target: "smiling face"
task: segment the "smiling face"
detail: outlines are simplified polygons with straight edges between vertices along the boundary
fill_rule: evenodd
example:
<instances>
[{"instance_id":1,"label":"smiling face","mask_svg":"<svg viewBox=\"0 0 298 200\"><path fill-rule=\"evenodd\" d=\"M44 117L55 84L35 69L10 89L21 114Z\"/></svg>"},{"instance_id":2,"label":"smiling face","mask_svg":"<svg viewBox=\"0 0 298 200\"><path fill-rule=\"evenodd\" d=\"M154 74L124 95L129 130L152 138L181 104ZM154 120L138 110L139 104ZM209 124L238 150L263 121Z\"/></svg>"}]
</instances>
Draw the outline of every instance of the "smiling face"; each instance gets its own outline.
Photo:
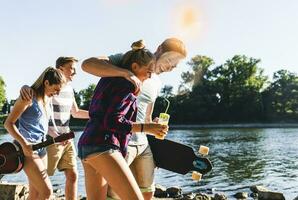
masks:
<instances>
[{"instance_id":1,"label":"smiling face","mask_svg":"<svg viewBox=\"0 0 298 200\"><path fill-rule=\"evenodd\" d=\"M69 61L71 62L66 63L59 67L59 68L67 80L68 81L72 81L74 76L76 73L76 62Z\"/></svg>"},{"instance_id":2,"label":"smiling face","mask_svg":"<svg viewBox=\"0 0 298 200\"><path fill-rule=\"evenodd\" d=\"M51 97L55 95L58 95L62 87L62 84L54 84L50 85L48 80L45 80L44 83L44 94L49 97Z\"/></svg>"},{"instance_id":3,"label":"smiling face","mask_svg":"<svg viewBox=\"0 0 298 200\"><path fill-rule=\"evenodd\" d=\"M155 69L155 73L158 74L162 73L163 72L169 72L173 70L177 65L184 57L183 55L177 52L171 51L167 52L166 52L161 55L156 62Z\"/></svg>"}]
</instances>

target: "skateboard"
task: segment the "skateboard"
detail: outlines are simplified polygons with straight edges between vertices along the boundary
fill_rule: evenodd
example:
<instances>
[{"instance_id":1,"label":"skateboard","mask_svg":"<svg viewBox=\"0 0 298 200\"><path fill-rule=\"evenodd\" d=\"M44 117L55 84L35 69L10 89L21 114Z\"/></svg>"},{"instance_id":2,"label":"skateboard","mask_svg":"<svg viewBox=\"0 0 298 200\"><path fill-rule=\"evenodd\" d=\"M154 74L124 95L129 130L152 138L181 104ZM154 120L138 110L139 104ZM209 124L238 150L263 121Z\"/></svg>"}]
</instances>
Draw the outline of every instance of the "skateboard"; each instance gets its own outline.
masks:
<instances>
[{"instance_id":1,"label":"skateboard","mask_svg":"<svg viewBox=\"0 0 298 200\"><path fill-rule=\"evenodd\" d=\"M155 160L156 167L162 168L173 172L185 175L189 172L193 171L192 176L193 180L200 180L203 174L205 174L212 170L213 166L209 159L203 156L208 155L209 148L205 146L200 146L199 153L201 155L196 155L192 147L170 140L166 139L160 140L151 135L147 135L148 141L153 154L154 162Z\"/></svg>"}]
</instances>

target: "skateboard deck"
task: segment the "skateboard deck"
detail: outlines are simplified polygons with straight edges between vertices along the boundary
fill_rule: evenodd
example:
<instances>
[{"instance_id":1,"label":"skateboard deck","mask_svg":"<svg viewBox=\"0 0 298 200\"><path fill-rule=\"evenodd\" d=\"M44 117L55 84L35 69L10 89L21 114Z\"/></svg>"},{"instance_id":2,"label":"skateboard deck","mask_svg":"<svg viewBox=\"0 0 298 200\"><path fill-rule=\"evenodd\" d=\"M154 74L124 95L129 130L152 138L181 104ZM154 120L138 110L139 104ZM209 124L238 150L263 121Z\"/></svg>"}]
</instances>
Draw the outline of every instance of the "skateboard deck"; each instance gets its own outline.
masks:
<instances>
[{"instance_id":1,"label":"skateboard deck","mask_svg":"<svg viewBox=\"0 0 298 200\"><path fill-rule=\"evenodd\" d=\"M208 158L199 156L195 154L193 148L189 146L170 140L166 139L162 140L156 139L154 136L148 135L147 136L150 147L152 151L156 166L176 173L183 174L187 174L188 172L195 171L204 174L208 173L213 167L209 159Z\"/></svg>"}]
</instances>

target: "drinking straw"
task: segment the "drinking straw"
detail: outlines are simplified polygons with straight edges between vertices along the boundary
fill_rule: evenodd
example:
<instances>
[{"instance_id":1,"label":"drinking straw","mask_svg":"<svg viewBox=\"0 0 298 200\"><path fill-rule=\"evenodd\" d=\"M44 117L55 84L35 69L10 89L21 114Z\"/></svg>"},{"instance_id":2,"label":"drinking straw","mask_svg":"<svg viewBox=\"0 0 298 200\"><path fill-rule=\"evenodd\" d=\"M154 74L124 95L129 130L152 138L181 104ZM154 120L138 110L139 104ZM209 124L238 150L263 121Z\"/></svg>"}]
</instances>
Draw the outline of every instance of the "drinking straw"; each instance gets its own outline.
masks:
<instances>
[{"instance_id":1,"label":"drinking straw","mask_svg":"<svg viewBox=\"0 0 298 200\"><path fill-rule=\"evenodd\" d=\"M167 103L167 106L165 112L166 114L170 105L170 101L166 98L164 98Z\"/></svg>"}]
</instances>

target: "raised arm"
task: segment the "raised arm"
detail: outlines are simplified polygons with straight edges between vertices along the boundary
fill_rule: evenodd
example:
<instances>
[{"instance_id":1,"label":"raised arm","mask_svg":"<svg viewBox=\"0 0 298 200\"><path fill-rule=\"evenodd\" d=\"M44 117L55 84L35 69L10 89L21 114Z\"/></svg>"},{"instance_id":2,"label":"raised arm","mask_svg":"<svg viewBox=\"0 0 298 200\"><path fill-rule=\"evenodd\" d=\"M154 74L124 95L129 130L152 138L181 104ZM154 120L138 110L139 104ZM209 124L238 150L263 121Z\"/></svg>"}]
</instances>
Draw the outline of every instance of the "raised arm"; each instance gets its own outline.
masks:
<instances>
[{"instance_id":1,"label":"raised arm","mask_svg":"<svg viewBox=\"0 0 298 200\"><path fill-rule=\"evenodd\" d=\"M141 82L132 72L126 69L118 67L117 66L110 63L108 58L106 57L92 57L83 61L81 68L84 71L95 76L102 77L122 77L128 80L133 83L136 89L135 88L135 93L139 92L140 88Z\"/></svg>"}]
</instances>

